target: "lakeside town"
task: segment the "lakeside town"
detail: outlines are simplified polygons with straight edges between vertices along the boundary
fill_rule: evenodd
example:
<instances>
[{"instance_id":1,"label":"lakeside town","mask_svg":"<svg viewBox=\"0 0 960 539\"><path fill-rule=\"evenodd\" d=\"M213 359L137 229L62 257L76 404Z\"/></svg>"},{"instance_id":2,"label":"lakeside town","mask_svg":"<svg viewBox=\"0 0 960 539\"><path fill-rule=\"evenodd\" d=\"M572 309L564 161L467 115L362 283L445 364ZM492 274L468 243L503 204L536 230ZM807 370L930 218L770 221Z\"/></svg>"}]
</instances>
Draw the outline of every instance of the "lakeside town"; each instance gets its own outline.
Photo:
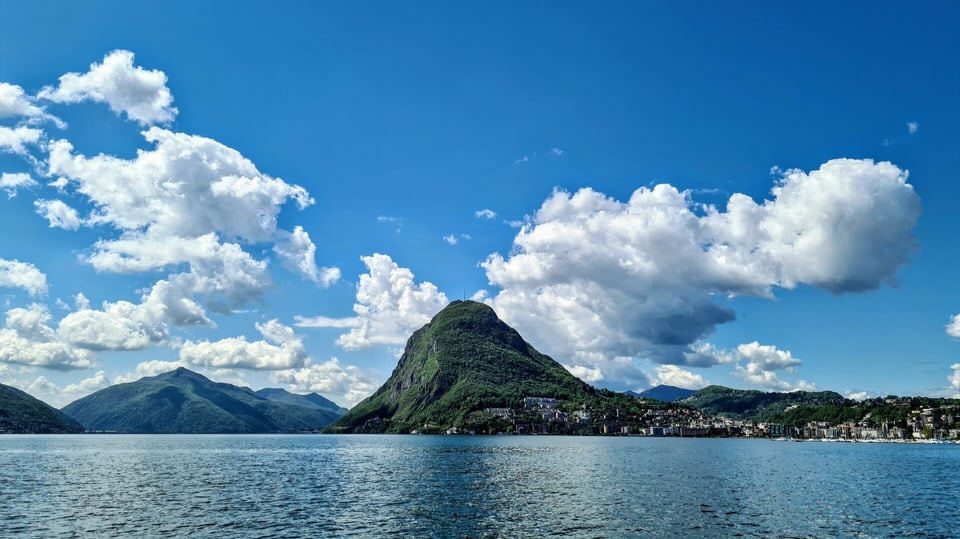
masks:
<instances>
[{"instance_id":1,"label":"lakeside town","mask_svg":"<svg viewBox=\"0 0 960 539\"><path fill-rule=\"evenodd\" d=\"M913 399L894 397L885 399L885 405L907 409L906 419L899 421L878 421L868 413L861 420L835 424L825 421L811 421L797 425L711 415L695 409L670 403L653 403L629 411L618 409L590 410L585 404L570 410L555 399L544 397L525 397L522 408L487 408L464 428L448 427L446 434L468 434L489 433L675 437L717 437L762 438L778 440L814 441L960 443L960 404L912 409ZM800 406L794 404L783 411L788 412Z\"/></svg>"}]
</instances>

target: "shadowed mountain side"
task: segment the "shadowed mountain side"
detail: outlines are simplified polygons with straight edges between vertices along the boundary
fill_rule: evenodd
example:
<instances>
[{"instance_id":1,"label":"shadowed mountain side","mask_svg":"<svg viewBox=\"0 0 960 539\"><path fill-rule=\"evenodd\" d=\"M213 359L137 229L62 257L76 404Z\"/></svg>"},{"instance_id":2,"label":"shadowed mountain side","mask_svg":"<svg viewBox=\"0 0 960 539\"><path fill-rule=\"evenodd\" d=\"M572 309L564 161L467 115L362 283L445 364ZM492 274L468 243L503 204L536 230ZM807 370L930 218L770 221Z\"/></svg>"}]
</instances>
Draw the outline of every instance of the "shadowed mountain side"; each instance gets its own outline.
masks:
<instances>
[{"instance_id":1,"label":"shadowed mountain side","mask_svg":"<svg viewBox=\"0 0 960 539\"><path fill-rule=\"evenodd\" d=\"M659 385L643 391L639 393L627 392L629 394L638 398L642 398L655 400L663 402L674 402L691 396L696 391L667 385Z\"/></svg>"},{"instance_id":2,"label":"shadowed mountain side","mask_svg":"<svg viewBox=\"0 0 960 539\"><path fill-rule=\"evenodd\" d=\"M62 412L18 389L0 383L0 433L71 433L82 432L82 426Z\"/></svg>"},{"instance_id":3,"label":"shadowed mountain side","mask_svg":"<svg viewBox=\"0 0 960 539\"><path fill-rule=\"evenodd\" d=\"M341 407L334 402L316 393L312 393L304 395L291 393L283 389L277 388L265 388L253 392L258 396L271 401L299 406L307 408L330 411L335 413L339 416L345 415L349 409Z\"/></svg>"},{"instance_id":4,"label":"shadowed mountain side","mask_svg":"<svg viewBox=\"0 0 960 539\"><path fill-rule=\"evenodd\" d=\"M318 430L335 421L341 414L335 411L269 400L258 395L251 390L224 383L216 383L199 374L183 368L156 376L143 378L135 382L110 386L67 405L62 411L74 419L89 431L145 433L267 433Z\"/></svg>"}]
</instances>

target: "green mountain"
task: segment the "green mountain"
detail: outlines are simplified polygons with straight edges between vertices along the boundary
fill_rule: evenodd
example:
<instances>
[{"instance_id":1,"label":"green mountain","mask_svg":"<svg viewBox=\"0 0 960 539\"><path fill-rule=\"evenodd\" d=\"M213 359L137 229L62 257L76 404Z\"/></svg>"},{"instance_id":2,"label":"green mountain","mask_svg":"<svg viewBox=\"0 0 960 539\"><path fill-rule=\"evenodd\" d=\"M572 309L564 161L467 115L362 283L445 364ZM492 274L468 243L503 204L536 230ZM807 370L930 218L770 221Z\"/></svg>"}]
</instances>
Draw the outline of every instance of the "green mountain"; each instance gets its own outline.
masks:
<instances>
[{"instance_id":1,"label":"green mountain","mask_svg":"<svg viewBox=\"0 0 960 539\"><path fill-rule=\"evenodd\" d=\"M390 378L371 396L354 407L329 430L333 432L408 432L417 429L427 432L442 430L450 426L464 426L471 415L488 408L523 408L523 398L528 396L554 398L564 402L578 402L597 398L594 389L569 373L562 365L534 349L516 331L500 320L490 307L473 301L454 301L408 339L404 352Z\"/></svg>"},{"instance_id":2,"label":"green mountain","mask_svg":"<svg viewBox=\"0 0 960 539\"><path fill-rule=\"evenodd\" d=\"M345 415L348 411L348 409L341 407L332 401L316 393L312 393L304 395L291 393L283 389L277 388L265 388L254 392L256 395L271 401L295 405L307 408L326 410L336 413L339 417Z\"/></svg>"},{"instance_id":3,"label":"green mountain","mask_svg":"<svg viewBox=\"0 0 960 539\"><path fill-rule=\"evenodd\" d=\"M74 433L84 431L81 425L60 411L18 389L0 383L0 433Z\"/></svg>"},{"instance_id":4,"label":"green mountain","mask_svg":"<svg viewBox=\"0 0 960 539\"><path fill-rule=\"evenodd\" d=\"M216 383L199 374L183 368L156 376L143 378L135 382L110 386L67 405L62 411L90 431L146 433L264 433L318 430L332 423L342 415L335 411L270 400L259 396L251 390L224 383Z\"/></svg>"},{"instance_id":5,"label":"green mountain","mask_svg":"<svg viewBox=\"0 0 960 539\"><path fill-rule=\"evenodd\" d=\"M643 391L639 393L626 392L638 398L650 399L663 402L672 402L684 399L691 396L694 392L693 390L666 385L659 385Z\"/></svg>"},{"instance_id":6,"label":"green mountain","mask_svg":"<svg viewBox=\"0 0 960 539\"><path fill-rule=\"evenodd\" d=\"M829 391L813 392L802 391L786 392L765 392L754 390L739 390L715 385L711 385L696 392L678 403L712 415L724 415L733 417L754 419L763 421L781 415L790 408L803 406L844 405L848 400L836 392Z\"/></svg>"}]
</instances>

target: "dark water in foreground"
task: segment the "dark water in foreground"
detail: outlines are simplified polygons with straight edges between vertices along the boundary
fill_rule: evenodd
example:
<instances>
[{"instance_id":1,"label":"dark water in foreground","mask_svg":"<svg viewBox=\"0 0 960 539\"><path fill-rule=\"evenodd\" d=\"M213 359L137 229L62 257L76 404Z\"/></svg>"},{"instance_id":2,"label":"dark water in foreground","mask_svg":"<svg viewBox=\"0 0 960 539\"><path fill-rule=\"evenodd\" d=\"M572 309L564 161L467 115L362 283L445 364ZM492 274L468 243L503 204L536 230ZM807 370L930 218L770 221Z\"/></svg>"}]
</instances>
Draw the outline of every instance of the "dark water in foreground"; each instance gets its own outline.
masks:
<instances>
[{"instance_id":1,"label":"dark water in foreground","mask_svg":"<svg viewBox=\"0 0 960 539\"><path fill-rule=\"evenodd\" d=\"M493 537L960 537L960 446L772 442L759 440L537 437L76 435L72 436L0 436L0 537L303 537L346 536Z\"/></svg>"}]
</instances>

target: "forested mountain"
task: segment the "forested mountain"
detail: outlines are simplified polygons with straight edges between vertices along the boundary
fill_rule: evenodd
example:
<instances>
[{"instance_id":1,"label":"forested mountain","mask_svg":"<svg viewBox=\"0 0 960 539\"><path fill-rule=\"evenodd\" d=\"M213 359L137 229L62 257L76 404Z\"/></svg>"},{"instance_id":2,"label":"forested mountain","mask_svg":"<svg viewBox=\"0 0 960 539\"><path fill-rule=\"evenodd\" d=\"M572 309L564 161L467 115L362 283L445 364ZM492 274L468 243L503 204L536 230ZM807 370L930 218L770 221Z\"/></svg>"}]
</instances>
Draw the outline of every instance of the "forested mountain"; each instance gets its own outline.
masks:
<instances>
[{"instance_id":1,"label":"forested mountain","mask_svg":"<svg viewBox=\"0 0 960 539\"><path fill-rule=\"evenodd\" d=\"M372 396L361 402L330 429L337 432L374 431L408 432L414 429L432 430L463 424L470 414L489 408L522 408L524 396L553 398L562 401L575 401L591 398L597 393L594 389L569 373L562 365L534 349L512 328L499 319L490 306L470 301L454 301L408 339L404 352L391 376Z\"/></svg>"},{"instance_id":2,"label":"forested mountain","mask_svg":"<svg viewBox=\"0 0 960 539\"><path fill-rule=\"evenodd\" d=\"M199 374L184 368L156 376L143 378L135 382L110 386L67 405L63 411L90 431L153 433L261 433L306 431L322 429L342 415L339 411L297 404L297 399L288 397L279 402L258 395L251 390L224 383L216 383Z\"/></svg>"},{"instance_id":3,"label":"forested mountain","mask_svg":"<svg viewBox=\"0 0 960 539\"><path fill-rule=\"evenodd\" d=\"M18 389L0 383L0 433L68 433L81 432L83 429L81 425L60 411Z\"/></svg>"}]
</instances>

